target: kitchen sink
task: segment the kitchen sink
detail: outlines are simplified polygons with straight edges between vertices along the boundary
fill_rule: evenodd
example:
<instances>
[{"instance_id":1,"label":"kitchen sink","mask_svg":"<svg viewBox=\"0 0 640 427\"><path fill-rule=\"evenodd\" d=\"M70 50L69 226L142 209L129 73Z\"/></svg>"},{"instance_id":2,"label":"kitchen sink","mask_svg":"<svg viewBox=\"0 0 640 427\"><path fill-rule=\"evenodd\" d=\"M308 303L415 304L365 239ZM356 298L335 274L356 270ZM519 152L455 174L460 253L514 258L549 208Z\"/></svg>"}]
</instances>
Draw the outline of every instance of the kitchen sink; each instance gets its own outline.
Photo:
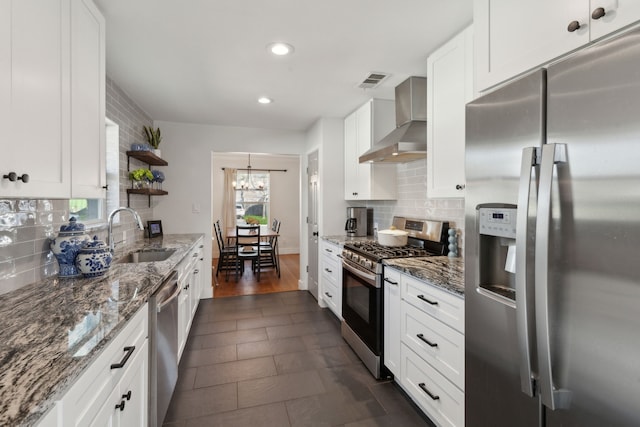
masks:
<instances>
[{"instance_id":1,"label":"kitchen sink","mask_svg":"<svg viewBox=\"0 0 640 427\"><path fill-rule=\"evenodd\" d=\"M148 250L140 250L127 255L119 259L116 263L135 263L154 262L163 261L167 259L175 253L175 249L166 249L152 250L146 249Z\"/></svg>"}]
</instances>

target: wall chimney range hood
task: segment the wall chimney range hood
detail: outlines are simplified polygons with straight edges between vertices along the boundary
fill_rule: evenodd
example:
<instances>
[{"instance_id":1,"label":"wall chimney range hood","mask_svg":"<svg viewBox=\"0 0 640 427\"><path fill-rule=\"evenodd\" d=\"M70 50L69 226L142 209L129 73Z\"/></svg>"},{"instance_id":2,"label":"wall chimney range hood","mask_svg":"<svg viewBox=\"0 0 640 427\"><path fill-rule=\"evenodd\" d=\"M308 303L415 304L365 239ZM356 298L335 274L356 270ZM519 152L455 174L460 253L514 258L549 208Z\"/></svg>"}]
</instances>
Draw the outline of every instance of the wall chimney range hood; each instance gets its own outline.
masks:
<instances>
[{"instance_id":1,"label":"wall chimney range hood","mask_svg":"<svg viewBox=\"0 0 640 427\"><path fill-rule=\"evenodd\" d=\"M426 77L410 77L395 88L396 125L396 129L374 144L371 149L362 154L359 158L360 163L372 162L403 163L425 158L426 154Z\"/></svg>"}]
</instances>

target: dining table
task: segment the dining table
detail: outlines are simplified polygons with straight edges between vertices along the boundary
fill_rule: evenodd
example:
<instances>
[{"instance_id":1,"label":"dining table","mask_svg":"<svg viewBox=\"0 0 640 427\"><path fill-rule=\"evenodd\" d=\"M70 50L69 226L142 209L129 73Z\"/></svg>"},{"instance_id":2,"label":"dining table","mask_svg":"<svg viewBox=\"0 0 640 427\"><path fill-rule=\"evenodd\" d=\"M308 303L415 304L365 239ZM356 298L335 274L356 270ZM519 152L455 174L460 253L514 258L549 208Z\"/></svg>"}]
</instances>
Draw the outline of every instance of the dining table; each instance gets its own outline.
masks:
<instances>
[{"instance_id":1,"label":"dining table","mask_svg":"<svg viewBox=\"0 0 640 427\"><path fill-rule=\"evenodd\" d=\"M280 236L279 233L273 230L267 225L262 225L261 223L260 228L260 235L261 239L266 239ZM236 227L230 227L226 229L226 239L236 239Z\"/></svg>"}]
</instances>

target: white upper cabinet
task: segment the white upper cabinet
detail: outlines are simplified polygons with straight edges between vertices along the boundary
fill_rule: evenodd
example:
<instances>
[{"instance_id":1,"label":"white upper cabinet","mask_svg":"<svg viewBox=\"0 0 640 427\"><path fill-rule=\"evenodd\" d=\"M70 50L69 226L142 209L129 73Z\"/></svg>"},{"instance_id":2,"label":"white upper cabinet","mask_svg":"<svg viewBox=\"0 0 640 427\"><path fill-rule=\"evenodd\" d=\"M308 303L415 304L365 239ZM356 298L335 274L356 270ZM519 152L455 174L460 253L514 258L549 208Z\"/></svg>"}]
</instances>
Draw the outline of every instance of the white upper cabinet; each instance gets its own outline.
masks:
<instances>
[{"instance_id":1,"label":"white upper cabinet","mask_svg":"<svg viewBox=\"0 0 640 427\"><path fill-rule=\"evenodd\" d=\"M345 155L344 159L345 175L345 200L393 200L397 198L396 174L397 168L395 164L385 164L359 163L359 157L375 143L392 131L395 127L395 102L387 100L372 99L344 119L344 131Z\"/></svg>"},{"instance_id":2,"label":"white upper cabinet","mask_svg":"<svg viewBox=\"0 0 640 427\"><path fill-rule=\"evenodd\" d=\"M68 30L69 0L14 0L2 1L0 33L0 99L0 127L4 135L0 142L0 177L8 176L0 181L0 197L37 197L66 198L70 196L69 140L69 66L65 59L68 55L69 35Z\"/></svg>"},{"instance_id":3,"label":"white upper cabinet","mask_svg":"<svg viewBox=\"0 0 640 427\"><path fill-rule=\"evenodd\" d=\"M106 194L105 188L106 182L105 85L105 26L104 19L94 4L86 0L73 0L71 6L71 121L71 142L72 198L104 198Z\"/></svg>"},{"instance_id":4,"label":"white upper cabinet","mask_svg":"<svg viewBox=\"0 0 640 427\"><path fill-rule=\"evenodd\" d=\"M640 2L637 0L591 0L590 4L591 26L591 39L594 40L626 26L634 23L640 19Z\"/></svg>"},{"instance_id":5,"label":"white upper cabinet","mask_svg":"<svg viewBox=\"0 0 640 427\"><path fill-rule=\"evenodd\" d=\"M433 198L464 197L465 177L465 104L473 99L473 28L468 27L428 57L427 64L427 197Z\"/></svg>"},{"instance_id":6,"label":"white upper cabinet","mask_svg":"<svg viewBox=\"0 0 640 427\"><path fill-rule=\"evenodd\" d=\"M6 0L0 6L0 125L4 136L0 141L0 149L3 154L0 158L0 197L35 197L58 198L83 197L104 197L104 107L104 20L90 0ZM94 191L89 192L82 188L89 181ZM76 149L77 155L71 156Z\"/></svg>"},{"instance_id":7,"label":"white upper cabinet","mask_svg":"<svg viewBox=\"0 0 640 427\"><path fill-rule=\"evenodd\" d=\"M476 49L476 89L481 91L507 80L519 74L555 59L596 39L637 21L640 17L640 3L636 0L569 0L565 1L545 0L534 1L490 0L474 0L474 18ZM604 15L600 16L599 8L603 8Z\"/></svg>"}]
</instances>

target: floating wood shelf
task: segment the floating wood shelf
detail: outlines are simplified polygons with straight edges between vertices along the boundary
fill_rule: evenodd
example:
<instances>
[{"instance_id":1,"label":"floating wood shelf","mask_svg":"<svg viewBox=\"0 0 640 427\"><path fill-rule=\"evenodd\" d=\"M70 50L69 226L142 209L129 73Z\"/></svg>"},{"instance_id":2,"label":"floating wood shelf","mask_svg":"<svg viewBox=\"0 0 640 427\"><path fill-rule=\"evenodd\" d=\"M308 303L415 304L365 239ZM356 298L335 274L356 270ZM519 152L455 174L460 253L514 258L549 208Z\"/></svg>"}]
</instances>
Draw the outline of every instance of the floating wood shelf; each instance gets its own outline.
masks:
<instances>
[{"instance_id":1,"label":"floating wood shelf","mask_svg":"<svg viewBox=\"0 0 640 427\"><path fill-rule=\"evenodd\" d=\"M155 155L152 151L127 151L126 154L129 162L129 158L134 158L141 161L146 163L151 166L167 166L168 162ZM129 169L129 165L128 163L127 169Z\"/></svg>"},{"instance_id":2,"label":"floating wood shelf","mask_svg":"<svg viewBox=\"0 0 640 427\"><path fill-rule=\"evenodd\" d=\"M127 189L127 206L130 206L130 200L129 198L130 194L136 194L147 195L149 199L149 207L151 207L151 196L162 196L170 194L167 191L147 188L141 189Z\"/></svg>"},{"instance_id":3,"label":"floating wood shelf","mask_svg":"<svg viewBox=\"0 0 640 427\"><path fill-rule=\"evenodd\" d=\"M131 170L129 165L130 158L134 158L148 164L150 166L167 166L168 162L155 155L152 151L126 151L127 159L127 171ZM159 196L168 195L167 191L148 188L141 189L127 189L127 206L130 207L130 194L140 194L148 196L148 206L151 207L151 196Z\"/></svg>"}]
</instances>

